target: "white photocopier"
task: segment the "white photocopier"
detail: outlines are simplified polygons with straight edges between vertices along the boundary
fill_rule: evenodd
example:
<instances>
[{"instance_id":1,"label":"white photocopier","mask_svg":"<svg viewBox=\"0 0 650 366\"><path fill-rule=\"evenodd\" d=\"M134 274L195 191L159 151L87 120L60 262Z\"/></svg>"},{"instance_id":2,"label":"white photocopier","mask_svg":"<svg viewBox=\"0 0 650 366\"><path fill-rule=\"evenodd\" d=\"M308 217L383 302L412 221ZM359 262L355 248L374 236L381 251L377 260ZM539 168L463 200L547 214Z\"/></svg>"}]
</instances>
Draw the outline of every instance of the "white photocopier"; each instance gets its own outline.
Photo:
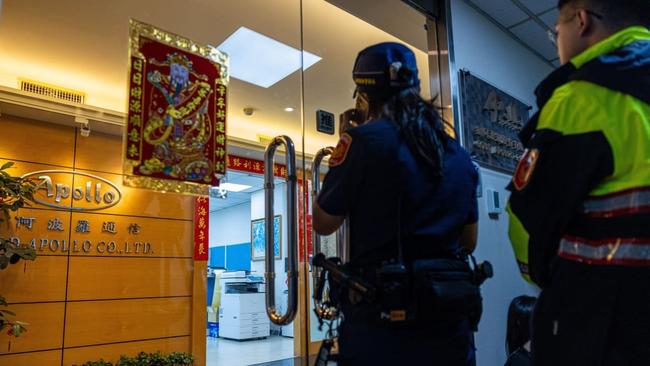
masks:
<instances>
[{"instance_id":1,"label":"white photocopier","mask_svg":"<svg viewBox=\"0 0 650 366\"><path fill-rule=\"evenodd\" d=\"M264 286L263 277L249 275L244 271L234 271L221 274L221 302L219 310L219 337L240 340L261 338L270 336L270 322L266 314Z\"/></svg>"}]
</instances>

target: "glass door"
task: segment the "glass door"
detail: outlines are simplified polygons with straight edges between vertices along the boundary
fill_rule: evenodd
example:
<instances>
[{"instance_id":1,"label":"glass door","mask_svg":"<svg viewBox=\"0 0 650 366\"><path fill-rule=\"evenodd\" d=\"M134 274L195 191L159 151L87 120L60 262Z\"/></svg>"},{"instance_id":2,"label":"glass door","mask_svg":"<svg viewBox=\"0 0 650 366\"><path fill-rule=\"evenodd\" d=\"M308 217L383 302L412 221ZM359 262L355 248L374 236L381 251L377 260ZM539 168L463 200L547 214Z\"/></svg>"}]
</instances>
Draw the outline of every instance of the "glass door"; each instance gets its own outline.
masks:
<instances>
[{"instance_id":1,"label":"glass door","mask_svg":"<svg viewBox=\"0 0 650 366\"><path fill-rule=\"evenodd\" d=\"M230 78L227 133L229 158L227 176L220 188L212 191L210 222L210 270L208 281L208 328L206 364L239 366L258 365L293 365L304 354L302 347L306 334L298 303L300 287L297 266L292 259L298 250L297 183L295 169L302 168L302 70L317 66L322 58L316 54L304 54L309 61L302 63L301 0L268 1L264 0L228 1L193 0L197 5L212 15L210 22L193 25L210 34L198 41L207 42L229 55ZM279 144L273 144L274 155L269 168L265 169L265 150L277 136L284 136ZM299 160L288 156L290 144L299 155ZM275 276L269 275L272 266Z\"/></svg>"}]
</instances>

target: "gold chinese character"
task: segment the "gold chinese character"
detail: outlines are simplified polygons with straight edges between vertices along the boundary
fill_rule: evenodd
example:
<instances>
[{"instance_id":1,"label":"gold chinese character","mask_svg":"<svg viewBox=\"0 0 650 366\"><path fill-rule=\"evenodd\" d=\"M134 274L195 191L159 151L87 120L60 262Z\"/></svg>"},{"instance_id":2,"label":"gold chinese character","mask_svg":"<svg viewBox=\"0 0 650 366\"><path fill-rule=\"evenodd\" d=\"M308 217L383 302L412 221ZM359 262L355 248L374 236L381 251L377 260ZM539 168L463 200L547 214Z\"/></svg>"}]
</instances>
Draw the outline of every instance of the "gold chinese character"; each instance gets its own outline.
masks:
<instances>
[{"instance_id":1,"label":"gold chinese character","mask_svg":"<svg viewBox=\"0 0 650 366\"><path fill-rule=\"evenodd\" d=\"M130 158L134 158L139 156L139 151L135 144L131 144L128 150L128 154Z\"/></svg>"},{"instance_id":2,"label":"gold chinese character","mask_svg":"<svg viewBox=\"0 0 650 366\"><path fill-rule=\"evenodd\" d=\"M203 254L207 253L205 251L205 247L203 243L200 243L199 248L199 254ZM203 233L202 231L199 235L201 239L201 236L205 237L206 236L202 235ZM202 238L201 240L203 240Z\"/></svg>"},{"instance_id":3,"label":"gold chinese character","mask_svg":"<svg viewBox=\"0 0 650 366\"><path fill-rule=\"evenodd\" d=\"M132 115L130 118L129 123L133 125L134 126L141 126L141 119L140 115Z\"/></svg>"},{"instance_id":4,"label":"gold chinese character","mask_svg":"<svg viewBox=\"0 0 650 366\"><path fill-rule=\"evenodd\" d=\"M140 137L139 133L137 129L133 128L129 134L129 140L132 142L139 142L140 138Z\"/></svg>"},{"instance_id":5,"label":"gold chinese character","mask_svg":"<svg viewBox=\"0 0 650 366\"><path fill-rule=\"evenodd\" d=\"M141 111L141 104L139 100L131 100L130 103L129 110L132 112L136 113L140 113Z\"/></svg>"},{"instance_id":6,"label":"gold chinese character","mask_svg":"<svg viewBox=\"0 0 650 366\"><path fill-rule=\"evenodd\" d=\"M200 216L205 216L207 212L206 211L204 207L201 207L198 212Z\"/></svg>"},{"instance_id":7,"label":"gold chinese character","mask_svg":"<svg viewBox=\"0 0 650 366\"><path fill-rule=\"evenodd\" d=\"M141 97L142 93L142 88L139 86L135 87L133 87L130 92L131 97L138 98L138 99Z\"/></svg>"},{"instance_id":8,"label":"gold chinese character","mask_svg":"<svg viewBox=\"0 0 650 366\"><path fill-rule=\"evenodd\" d=\"M262 169L261 164L259 162L255 162L254 166L254 170L258 172L263 170Z\"/></svg>"},{"instance_id":9,"label":"gold chinese character","mask_svg":"<svg viewBox=\"0 0 650 366\"><path fill-rule=\"evenodd\" d=\"M216 136L216 139L215 139L218 145L225 145L225 136L222 134L220 134Z\"/></svg>"},{"instance_id":10,"label":"gold chinese character","mask_svg":"<svg viewBox=\"0 0 650 366\"><path fill-rule=\"evenodd\" d=\"M132 82L137 85L141 85L142 83L142 73L138 72L138 73L133 74L132 78Z\"/></svg>"},{"instance_id":11,"label":"gold chinese character","mask_svg":"<svg viewBox=\"0 0 650 366\"><path fill-rule=\"evenodd\" d=\"M141 59L136 59L133 63L133 69L137 70L137 71L141 72L142 70L143 63Z\"/></svg>"},{"instance_id":12,"label":"gold chinese character","mask_svg":"<svg viewBox=\"0 0 650 366\"><path fill-rule=\"evenodd\" d=\"M198 226L200 229L204 229L206 226L206 221L204 217L200 217L199 219Z\"/></svg>"}]
</instances>

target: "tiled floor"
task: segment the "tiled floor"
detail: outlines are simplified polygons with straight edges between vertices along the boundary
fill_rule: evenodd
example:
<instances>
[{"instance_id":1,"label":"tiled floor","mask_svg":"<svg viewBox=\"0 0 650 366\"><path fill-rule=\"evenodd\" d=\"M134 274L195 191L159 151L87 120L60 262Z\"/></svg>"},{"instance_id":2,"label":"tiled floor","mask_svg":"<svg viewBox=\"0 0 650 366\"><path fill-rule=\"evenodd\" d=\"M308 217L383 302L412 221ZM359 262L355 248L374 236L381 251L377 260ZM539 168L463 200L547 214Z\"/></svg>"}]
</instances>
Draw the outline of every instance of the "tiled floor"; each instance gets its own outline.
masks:
<instances>
[{"instance_id":1,"label":"tiled floor","mask_svg":"<svg viewBox=\"0 0 650 366\"><path fill-rule=\"evenodd\" d=\"M220 338L207 338L207 366L244 366L264 364L269 362L289 359L293 357L294 347L293 342L293 338L289 338L280 336L272 336L262 340L237 341ZM282 362L277 365L284 365Z\"/></svg>"}]
</instances>

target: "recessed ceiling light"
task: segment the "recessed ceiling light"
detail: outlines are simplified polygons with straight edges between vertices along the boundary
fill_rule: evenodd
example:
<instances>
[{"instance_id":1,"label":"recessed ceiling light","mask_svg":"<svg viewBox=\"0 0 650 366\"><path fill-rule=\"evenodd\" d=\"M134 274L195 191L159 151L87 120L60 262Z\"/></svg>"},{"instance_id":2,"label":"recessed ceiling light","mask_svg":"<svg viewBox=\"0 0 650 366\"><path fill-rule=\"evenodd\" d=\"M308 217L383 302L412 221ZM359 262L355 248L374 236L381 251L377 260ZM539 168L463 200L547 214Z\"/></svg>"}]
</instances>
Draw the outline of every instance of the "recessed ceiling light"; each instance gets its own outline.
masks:
<instances>
[{"instance_id":1,"label":"recessed ceiling light","mask_svg":"<svg viewBox=\"0 0 650 366\"><path fill-rule=\"evenodd\" d=\"M235 78L266 88L273 85L299 69L302 63L304 71L322 59L319 56L297 49L266 36L245 27L241 27L216 48L229 55L230 75Z\"/></svg>"},{"instance_id":2,"label":"recessed ceiling light","mask_svg":"<svg viewBox=\"0 0 650 366\"><path fill-rule=\"evenodd\" d=\"M220 183L219 187L215 188L217 189L221 189L232 192L239 192L250 188L253 186L239 184L224 182L226 183Z\"/></svg>"},{"instance_id":3,"label":"recessed ceiling light","mask_svg":"<svg viewBox=\"0 0 650 366\"><path fill-rule=\"evenodd\" d=\"M294 108L290 107L286 107L285 109L284 107L284 111L289 112L293 112L294 110Z\"/></svg>"}]
</instances>

